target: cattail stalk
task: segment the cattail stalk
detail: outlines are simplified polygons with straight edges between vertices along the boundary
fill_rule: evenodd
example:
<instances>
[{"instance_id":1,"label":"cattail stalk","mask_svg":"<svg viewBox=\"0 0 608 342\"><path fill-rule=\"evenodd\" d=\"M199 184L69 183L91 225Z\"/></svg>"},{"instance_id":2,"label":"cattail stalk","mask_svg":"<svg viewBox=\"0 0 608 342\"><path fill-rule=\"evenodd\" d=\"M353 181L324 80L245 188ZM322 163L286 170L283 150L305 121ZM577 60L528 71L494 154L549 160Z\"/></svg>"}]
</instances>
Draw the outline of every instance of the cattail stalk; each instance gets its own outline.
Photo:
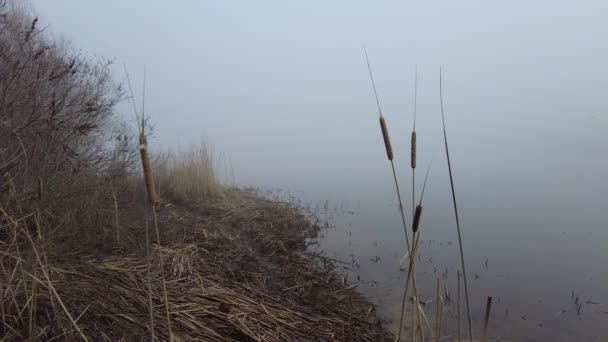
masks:
<instances>
[{"instance_id":1,"label":"cattail stalk","mask_svg":"<svg viewBox=\"0 0 608 342\"><path fill-rule=\"evenodd\" d=\"M152 206L153 215L156 234L157 243L159 250L159 259L161 274L162 286L164 299L168 330L169 340L170 342L174 342L174 337L172 331L172 327L170 315L169 302L166 287L166 280L165 276L160 238L156 208L155 206Z\"/></svg>"},{"instance_id":2,"label":"cattail stalk","mask_svg":"<svg viewBox=\"0 0 608 342\"><path fill-rule=\"evenodd\" d=\"M119 246L120 242L120 232L119 225L118 210L117 195L117 191L115 186L113 186L112 189L112 195L114 207L115 219L115 227L116 231L117 243Z\"/></svg>"},{"instance_id":3,"label":"cattail stalk","mask_svg":"<svg viewBox=\"0 0 608 342\"><path fill-rule=\"evenodd\" d=\"M129 75L127 69L126 64L123 63L125 74L126 76L132 103L135 120L138 124L140 146L139 147L146 186L146 190L147 200L154 204L156 201L156 196L151 197L150 194L154 194L153 180L152 179L150 160L147 151L147 141L145 135L145 120L143 116L145 112L143 110L141 119L139 117L131 84ZM146 255L147 271L148 309L150 324L150 341L156 341L154 326L153 306L151 282L151 269L150 246L149 231L147 207L147 202L144 206ZM143 102L145 105L145 80L144 83L144 91ZM141 126L139 126L139 122L141 122ZM150 192L150 187L153 191Z\"/></svg>"},{"instance_id":4,"label":"cattail stalk","mask_svg":"<svg viewBox=\"0 0 608 342\"><path fill-rule=\"evenodd\" d=\"M153 305L152 297L151 280L151 268L150 245L148 217L148 213L147 210L148 206L146 203L144 206L145 229L146 249L147 273L148 299L150 327L151 341L156 341L154 326Z\"/></svg>"},{"instance_id":5,"label":"cattail stalk","mask_svg":"<svg viewBox=\"0 0 608 342\"><path fill-rule=\"evenodd\" d=\"M414 273L415 258L419 243L420 233L416 234L418 232L421 219L422 207L421 205L423 200L426 186L432 162L428 167L427 170L423 186L419 203L414 213L414 221L412 226L414 231L414 240L410 254L410 262L402 299L398 333L395 341L400 341L403 325L403 321L405 313L407 293L409 286L410 278L412 278L414 298L417 296L417 291ZM415 329L414 324L412 329Z\"/></svg>"}]
</instances>

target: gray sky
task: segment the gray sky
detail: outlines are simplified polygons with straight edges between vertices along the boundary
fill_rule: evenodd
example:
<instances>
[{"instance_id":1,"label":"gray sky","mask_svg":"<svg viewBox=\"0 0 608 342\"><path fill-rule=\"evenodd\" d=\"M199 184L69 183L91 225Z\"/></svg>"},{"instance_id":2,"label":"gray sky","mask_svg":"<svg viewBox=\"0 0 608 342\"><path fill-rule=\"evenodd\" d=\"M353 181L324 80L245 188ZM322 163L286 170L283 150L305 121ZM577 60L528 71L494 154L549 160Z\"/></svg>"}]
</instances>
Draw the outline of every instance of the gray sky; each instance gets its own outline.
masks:
<instances>
[{"instance_id":1,"label":"gray sky","mask_svg":"<svg viewBox=\"0 0 608 342\"><path fill-rule=\"evenodd\" d=\"M212 144L217 154L228 154L240 183L285 185L289 184L346 186L371 175L387 176L375 105L361 46L367 45L381 101L394 142L398 165L407 168L410 130L412 123L414 70L418 65L418 128L420 166L443 156L438 91L438 67L444 67L444 90L448 131L461 179L492 176L493 170L560 166L567 161L562 154L577 153L587 166L607 166L594 157L606 154L608 127L607 103L608 77L608 2L604 1L326 1L187 1L117 0L95 1L69 0L32 0L33 6L55 37L64 37L89 54L117 58L116 78L123 81L122 62L127 63L134 82L141 83L143 66L147 68L148 86L147 109L156 124L154 144L165 147L183 146L204 140ZM130 116L128 105L118 108Z\"/></svg>"}]
</instances>

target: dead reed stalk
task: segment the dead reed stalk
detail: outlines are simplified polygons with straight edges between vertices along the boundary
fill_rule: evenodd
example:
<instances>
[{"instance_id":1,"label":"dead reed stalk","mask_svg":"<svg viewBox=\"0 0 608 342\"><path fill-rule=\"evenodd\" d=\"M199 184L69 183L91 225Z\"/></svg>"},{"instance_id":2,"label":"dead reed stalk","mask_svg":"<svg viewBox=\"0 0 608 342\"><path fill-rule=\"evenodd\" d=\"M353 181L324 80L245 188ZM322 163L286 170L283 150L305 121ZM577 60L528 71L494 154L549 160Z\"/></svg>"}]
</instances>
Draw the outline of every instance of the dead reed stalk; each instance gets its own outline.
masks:
<instances>
[{"instance_id":1,"label":"dead reed stalk","mask_svg":"<svg viewBox=\"0 0 608 342\"><path fill-rule=\"evenodd\" d=\"M436 301L437 299L436 308L436 324L435 341L438 342L440 341L441 333L441 322L442 306L440 294L440 278L437 278L437 284Z\"/></svg>"},{"instance_id":2,"label":"dead reed stalk","mask_svg":"<svg viewBox=\"0 0 608 342\"><path fill-rule=\"evenodd\" d=\"M144 204L144 214L145 228L146 250L146 267L148 303L148 310L150 326L151 341L155 341L154 323L153 308L152 294L151 281L151 269L150 246L148 215L147 210L148 206Z\"/></svg>"},{"instance_id":3,"label":"dead reed stalk","mask_svg":"<svg viewBox=\"0 0 608 342\"><path fill-rule=\"evenodd\" d=\"M460 269L458 269L457 274L457 334L458 342L461 342L461 309L460 302L461 298L460 283L460 277L461 277L460 273Z\"/></svg>"},{"instance_id":4,"label":"dead reed stalk","mask_svg":"<svg viewBox=\"0 0 608 342\"><path fill-rule=\"evenodd\" d=\"M488 295L487 299L485 311L483 327L482 334L482 340L485 340L487 335L487 330L489 321L490 313L492 302L492 297Z\"/></svg>"},{"instance_id":5,"label":"dead reed stalk","mask_svg":"<svg viewBox=\"0 0 608 342\"><path fill-rule=\"evenodd\" d=\"M117 194L117 190L115 186L112 186L112 196L114 207L114 215L115 221L114 219L115 227L116 231L117 245L120 245L120 233L119 224L118 211Z\"/></svg>"},{"instance_id":6,"label":"dead reed stalk","mask_svg":"<svg viewBox=\"0 0 608 342\"><path fill-rule=\"evenodd\" d=\"M453 204L457 228L458 237L461 262L463 276L465 295L467 309L467 313L469 332L469 340L472 342L472 325L469 301L467 280L462 241L462 237L458 212L451 165L447 137L443 105L442 88L442 71L440 67L439 79L441 112L442 117L444 141L449 174Z\"/></svg>"},{"instance_id":7,"label":"dead reed stalk","mask_svg":"<svg viewBox=\"0 0 608 342\"><path fill-rule=\"evenodd\" d=\"M46 280L46 285L53 295L57 300L59 304L71 323L84 341L88 341L87 337L86 337L81 329L77 323L73 318L69 311L61 299L50 279L48 272L43 263L37 250L36 245L27 229L22 229L22 230L30 243L35 257ZM41 283L44 283L35 277L36 276L31 275L32 279ZM36 224L40 230L39 222L36 218Z\"/></svg>"}]
</instances>

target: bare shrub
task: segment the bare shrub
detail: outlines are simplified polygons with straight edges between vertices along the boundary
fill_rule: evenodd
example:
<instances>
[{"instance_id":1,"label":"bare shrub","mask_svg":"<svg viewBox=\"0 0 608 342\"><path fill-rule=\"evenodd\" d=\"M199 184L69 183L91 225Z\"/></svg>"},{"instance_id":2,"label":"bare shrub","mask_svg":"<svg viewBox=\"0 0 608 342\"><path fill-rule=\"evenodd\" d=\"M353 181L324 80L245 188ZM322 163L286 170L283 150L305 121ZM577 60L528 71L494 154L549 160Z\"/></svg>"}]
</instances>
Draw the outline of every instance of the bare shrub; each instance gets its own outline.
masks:
<instances>
[{"instance_id":1,"label":"bare shrub","mask_svg":"<svg viewBox=\"0 0 608 342\"><path fill-rule=\"evenodd\" d=\"M0 6L0 207L17 216L40 210L45 219L61 223L62 231L55 233L71 235L85 227L91 228L98 223L98 200L109 196L109 185L127 176L136 160L136 142L130 128L116 119L113 110L115 105L125 97L122 87L113 81L110 74L111 60L101 58L93 59L71 50L67 45L53 42L39 25L38 20L17 6Z\"/></svg>"},{"instance_id":2,"label":"bare shrub","mask_svg":"<svg viewBox=\"0 0 608 342\"><path fill-rule=\"evenodd\" d=\"M31 19L23 12L7 12L0 16L0 138L2 142L0 150L0 172L11 174L16 192L25 197L36 193L36 185L40 179L46 191L54 198L70 194L75 185L86 186L84 175L99 175L118 171L121 158L125 163L129 158L129 139L125 127L116 126L112 120L114 106L123 96L122 88L111 80L109 69L112 61L105 59L91 61L65 47L52 44L37 27L37 19Z\"/></svg>"}]
</instances>

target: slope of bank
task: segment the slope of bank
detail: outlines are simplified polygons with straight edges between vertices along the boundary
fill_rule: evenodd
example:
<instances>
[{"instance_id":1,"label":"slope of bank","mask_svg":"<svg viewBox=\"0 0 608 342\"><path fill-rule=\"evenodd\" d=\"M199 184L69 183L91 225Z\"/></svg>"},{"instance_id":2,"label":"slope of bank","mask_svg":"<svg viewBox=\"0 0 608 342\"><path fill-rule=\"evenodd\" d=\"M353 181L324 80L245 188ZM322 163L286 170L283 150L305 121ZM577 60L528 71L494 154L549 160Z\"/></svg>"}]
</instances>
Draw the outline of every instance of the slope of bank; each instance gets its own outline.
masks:
<instances>
[{"instance_id":1,"label":"slope of bank","mask_svg":"<svg viewBox=\"0 0 608 342\"><path fill-rule=\"evenodd\" d=\"M317 231L296 207L259 198L254 193L234 190L209 203L193 205L161 204L158 213L164 267L173 336L178 341L390 341L391 337L374 314L373 306L334 271L329 261L306 251L306 239ZM9 342L34 337L41 340L68 340L86 338L90 340L147 340L151 338L150 330L147 266L145 248L144 208L135 204L123 205L119 212L121 243L117 248L97 250L74 245L74 253L50 256L47 267L50 284L39 273L32 281L31 288L38 288L34 297L27 291L28 287L4 281L3 291L12 295L13 301L3 300L3 335ZM152 324L156 340L168 340L160 272L159 248L154 243L151 258L151 282L154 317ZM18 309L35 300L35 312L29 320L20 319ZM5 256L5 267L18 267L17 256ZM154 232L150 219L150 235Z\"/></svg>"}]
</instances>

